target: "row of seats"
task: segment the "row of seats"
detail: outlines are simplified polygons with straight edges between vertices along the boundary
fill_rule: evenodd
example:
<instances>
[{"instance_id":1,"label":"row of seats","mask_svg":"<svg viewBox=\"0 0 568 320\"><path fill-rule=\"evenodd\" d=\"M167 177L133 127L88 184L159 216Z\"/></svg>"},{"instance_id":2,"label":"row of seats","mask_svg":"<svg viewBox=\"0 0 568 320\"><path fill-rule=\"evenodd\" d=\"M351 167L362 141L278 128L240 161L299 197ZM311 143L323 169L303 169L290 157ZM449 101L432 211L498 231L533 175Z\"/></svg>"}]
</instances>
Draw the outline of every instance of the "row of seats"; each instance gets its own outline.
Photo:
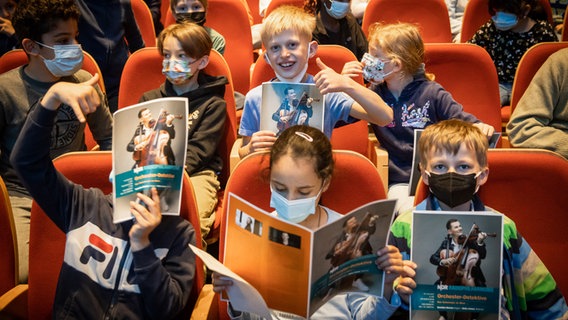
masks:
<instances>
[{"instance_id":1,"label":"row of seats","mask_svg":"<svg viewBox=\"0 0 568 320\"><path fill-rule=\"evenodd\" d=\"M225 57L233 74L235 82L234 87L237 92L246 93L249 87L248 71L253 62L253 53L251 27L246 8L240 1L226 0L209 0L206 25L213 28L225 37L226 43ZM452 37L450 27L448 12L444 0L371 0L367 6L362 22L362 28L366 35L370 24L379 21L389 23L401 21L415 23L420 25L423 38L426 43L451 42ZM488 5L488 0L470 0L464 13L462 29L462 42L467 41L483 23L489 20ZM143 13L143 0L133 0L133 9L138 23L143 34L151 34L143 38L151 37L153 28L150 11ZM266 15L279 6L286 4L298 6L303 6L303 0L272 0L266 11ZM176 22L169 7L165 5L162 8L162 21L165 26ZM261 19L258 14L258 0L247 1L257 22ZM551 23L552 21L552 11L548 0L539 0L546 12ZM147 46L151 45L152 41L146 41ZM224 14L231 11L230 15Z\"/></svg>"},{"instance_id":2,"label":"row of seats","mask_svg":"<svg viewBox=\"0 0 568 320\"><path fill-rule=\"evenodd\" d=\"M568 248L568 243L562 239L562 232L550 232L550 225L562 230L568 227L568 221L563 216L565 209L560 199L568 181L568 161L552 152L544 150L522 149L495 149L489 151L488 162L491 170L490 179L480 190L479 195L486 204L506 214L516 222L519 229L553 274L561 291L568 292L568 275L564 272L564 262L556 253ZM29 284L17 286L0 298L0 313L7 312L33 319L49 319L59 271L62 262L65 242L64 236L34 202L32 209L32 220L30 242L30 262L39 261L43 263L30 263ZM387 198L381 179L374 166L366 157L352 151L334 151L336 169L329 188L322 196L322 204L338 212L348 212L365 203ZM64 155L54 161L56 167L71 180L86 187L97 187L109 193L112 188L107 178L112 166L112 156L110 152L76 152ZM246 199L256 206L269 211L270 194L267 179L261 179L268 166L268 153L257 153L246 158L237 165L226 186L226 191ZM204 276L201 262L197 258L196 279L187 310L188 315L195 306L193 313L196 319L204 319L208 316L215 319L224 319L226 307L211 290L211 285L204 285ZM186 174L184 178L181 215L190 221L198 233L199 229L198 215L189 178ZM16 256L8 254L0 262L0 274L8 276L8 280L0 278L2 282L7 281L14 286L16 280L14 263L10 258ZM5 200L0 208L0 235L10 234L9 223L6 230L6 221L10 219L9 200L4 189L0 188ZM427 196L428 188L421 182L417 192L417 202ZM0 244L8 253L15 248L11 239L2 238ZM219 256L223 258L224 240L221 235ZM354 194L352 188L353 182L360 186ZM87 167L93 174L83 175ZM6 283L0 283L0 287L6 288ZM226 208L227 197L222 200ZM349 201L345 201L345 195L349 195ZM226 224L222 224L222 236Z\"/></svg>"},{"instance_id":3,"label":"row of seats","mask_svg":"<svg viewBox=\"0 0 568 320\"><path fill-rule=\"evenodd\" d=\"M493 126L496 131L501 131L502 122L496 71L491 59L485 50L475 45L450 43L426 44L425 58L427 71L433 73L436 81L452 94L454 98L464 106L465 111L472 113L482 121ZM161 56L156 48L144 48L131 55L125 66L119 94L119 109L137 103L144 92L158 87L166 80L161 71ZM233 81L226 85L227 117L224 134L218 152L224 160L225 166L220 176L221 186L225 185L232 169L239 160L237 149L240 144L237 140L237 123L234 97L233 76L224 57L214 51L210 54L210 62L205 72L214 75L225 75ZM366 121L359 122L336 129L331 138L334 148L355 151L368 157L376 166L380 173L385 187L388 180L388 156L384 151L377 149L373 141L369 141ZM530 49L519 65L517 79L514 86L512 109L535 73L549 54L568 45L568 41L559 43L541 43ZM318 69L314 58L319 57L329 66L339 72L345 63L356 59L352 52L343 47L335 45L321 45L316 56L309 61L308 73L316 74ZM253 69L250 86L254 87L274 77L274 72L264 59L258 59ZM0 73L27 62L27 56L20 49L9 53L0 58ZM222 216L220 203L217 209L217 218L208 242L214 242L219 237L219 226ZM98 68L90 56L86 54L84 69L92 73L98 72ZM89 132L86 133L88 150L93 148L96 143ZM218 199L222 199L224 190L220 190ZM362 84L363 79L359 77L357 81Z\"/></svg>"}]
</instances>

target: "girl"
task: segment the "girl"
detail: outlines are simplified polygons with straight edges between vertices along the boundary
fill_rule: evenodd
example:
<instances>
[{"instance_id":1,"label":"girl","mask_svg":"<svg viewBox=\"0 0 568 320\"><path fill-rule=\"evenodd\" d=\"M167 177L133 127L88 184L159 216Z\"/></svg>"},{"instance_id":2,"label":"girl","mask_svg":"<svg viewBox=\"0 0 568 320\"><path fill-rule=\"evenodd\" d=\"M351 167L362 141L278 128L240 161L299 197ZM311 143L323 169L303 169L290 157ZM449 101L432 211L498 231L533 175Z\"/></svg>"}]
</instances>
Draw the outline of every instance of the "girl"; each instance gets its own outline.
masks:
<instances>
[{"instance_id":1,"label":"girl","mask_svg":"<svg viewBox=\"0 0 568 320\"><path fill-rule=\"evenodd\" d=\"M340 218L340 214L319 204L321 194L326 191L330 184L334 164L331 144L325 135L317 129L306 126L293 126L284 131L275 142L270 152L270 174L271 206L277 210L271 214L314 230ZM378 267L386 271L390 271L393 277L388 277L385 284L385 296L380 298L362 293L356 293L340 294L332 298L312 315L310 319L325 319L336 318L342 315L349 319L359 317L366 319L386 319L398 308L398 303L389 304L392 292L386 288L392 288L392 282L400 273L406 276L398 278L397 291L405 301L414 286L413 280L415 264L409 261L403 262L400 253L394 247L388 246L378 250L376 263ZM214 291L219 293L231 286L233 282L214 272L212 276ZM250 316L236 312L229 307L229 313L233 319Z\"/></svg>"},{"instance_id":2,"label":"girl","mask_svg":"<svg viewBox=\"0 0 568 320\"><path fill-rule=\"evenodd\" d=\"M498 75L500 86L501 105L509 105L513 82L518 63L525 52L532 46L541 42L553 42L558 40L553 28L548 21L545 13L538 0L489 0L488 9L493 18L482 26L468 42L481 46L488 52L494 62Z\"/></svg>"},{"instance_id":3,"label":"girl","mask_svg":"<svg viewBox=\"0 0 568 320\"><path fill-rule=\"evenodd\" d=\"M424 72L424 45L417 26L406 23L401 23L386 25L375 23L369 29L369 54L365 56L363 62L352 61L346 64L342 73L352 76L361 74L372 84L371 88L393 109L394 119L392 123L383 127L371 125L381 146L389 152L389 184L388 197L398 199L396 211L401 212L413 207L413 197L409 196L408 186L410 178L414 144L414 129L423 129L427 126L446 119L457 118L474 123L490 138L494 130L493 127L482 123L474 116L463 111L463 107L453 99L450 93L446 91L437 83L433 81L433 75Z\"/></svg>"},{"instance_id":4,"label":"girl","mask_svg":"<svg viewBox=\"0 0 568 320\"><path fill-rule=\"evenodd\" d=\"M313 32L313 39L320 44L335 44L343 46L347 48L354 53L357 59L361 59L363 55L367 50L368 46L367 40L357 20L350 12L350 6L351 0L307 0L304 6L304 10L309 13L315 15L316 19L316 28Z\"/></svg>"},{"instance_id":5,"label":"girl","mask_svg":"<svg viewBox=\"0 0 568 320\"><path fill-rule=\"evenodd\" d=\"M185 163L185 168L193 184L200 218L202 235L204 239L209 232L215 218L214 212L217 201L217 192L220 186L217 175L222 169L222 160L216 151L223 133L226 116L226 102L224 101L225 85L228 81L225 76L210 76L201 71L208 65L212 42L206 30L197 24L189 23L171 24L164 29L158 38L158 49L164 58L162 71L166 77L166 82L159 87L142 95L141 102L164 97L184 97L188 99L189 104L187 157Z\"/></svg>"}]
</instances>

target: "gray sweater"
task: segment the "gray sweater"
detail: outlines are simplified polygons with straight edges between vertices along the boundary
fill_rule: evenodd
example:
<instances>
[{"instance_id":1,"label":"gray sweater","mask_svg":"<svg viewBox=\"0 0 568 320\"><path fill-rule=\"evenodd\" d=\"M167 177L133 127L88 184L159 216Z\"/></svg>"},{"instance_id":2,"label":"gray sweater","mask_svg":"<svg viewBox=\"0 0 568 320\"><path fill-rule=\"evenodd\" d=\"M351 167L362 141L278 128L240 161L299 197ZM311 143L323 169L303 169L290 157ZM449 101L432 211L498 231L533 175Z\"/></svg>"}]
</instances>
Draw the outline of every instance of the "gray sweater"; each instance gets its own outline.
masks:
<instances>
[{"instance_id":1,"label":"gray sweater","mask_svg":"<svg viewBox=\"0 0 568 320\"><path fill-rule=\"evenodd\" d=\"M0 174L3 178L10 195L21 196L28 196L28 192L24 188L16 175L9 160L15 141L19 134L31 107L40 99L54 83L48 83L36 81L25 74L24 69L25 65L0 75ZM71 107L64 105L58 111L55 126L51 132L50 147L50 157L54 158L67 152L86 150L84 139L84 132L85 124L78 121ZM87 116L87 122L94 137L100 146L101 150L110 150L112 145L112 116L109 111L103 93L97 88L104 105L94 113ZM59 80L76 83L90 80L91 76L87 71L80 70L70 77L64 77Z\"/></svg>"}]
</instances>

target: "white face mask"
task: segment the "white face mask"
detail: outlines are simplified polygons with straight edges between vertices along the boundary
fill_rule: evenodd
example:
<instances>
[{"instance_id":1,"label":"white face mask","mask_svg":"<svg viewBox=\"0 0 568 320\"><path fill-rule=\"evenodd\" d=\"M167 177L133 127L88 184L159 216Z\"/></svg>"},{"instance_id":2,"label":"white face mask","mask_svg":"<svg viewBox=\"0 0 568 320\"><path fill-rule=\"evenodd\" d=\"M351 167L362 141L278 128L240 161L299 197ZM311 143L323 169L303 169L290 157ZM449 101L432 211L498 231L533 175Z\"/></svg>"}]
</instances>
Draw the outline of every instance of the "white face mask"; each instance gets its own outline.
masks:
<instances>
[{"instance_id":1,"label":"white face mask","mask_svg":"<svg viewBox=\"0 0 568 320\"><path fill-rule=\"evenodd\" d=\"M389 72L384 73L384 68L386 63L391 61L382 61L378 58L366 52L363 56L361 61L364 66L363 69L363 75L364 79L371 83L376 85L381 83L385 80L383 79L392 73L393 73L393 69Z\"/></svg>"},{"instance_id":2,"label":"white face mask","mask_svg":"<svg viewBox=\"0 0 568 320\"><path fill-rule=\"evenodd\" d=\"M514 14L506 12L498 11L493 17L492 15L492 19L496 28L500 30L505 31L509 30L515 27L518 23L518 17Z\"/></svg>"},{"instance_id":3,"label":"white face mask","mask_svg":"<svg viewBox=\"0 0 568 320\"><path fill-rule=\"evenodd\" d=\"M314 197L292 200L288 200L277 191L270 186L271 194L270 206L275 209L278 215L284 219L293 223L299 223L305 220L309 215L314 214L316 210L317 200L321 194L322 188Z\"/></svg>"},{"instance_id":4,"label":"white face mask","mask_svg":"<svg viewBox=\"0 0 568 320\"><path fill-rule=\"evenodd\" d=\"M328 8L324 3L324 8L325 6L326 10L330 16L336 19L341 19L345 17L349 12L350 10L350 2L342 2L331 0L331 8Z\"/></svg>"},{"instance_id":5,"label":"white face mask","mask_svg":"<svg viewBox=\"0 0 568 320\"><path fill-rule=\"evenodd\" d=\"M300 83L303 79L307 71L308 67L308 63L310 56L310 50L311 46L308 46L308 50L307 59L302 71L296 76L293 78L285 78L278 74L278 73L274 67L271 63L267 53L265 51L265 59L270 66L272 67L275 72L276 77L278 78L280 82Z\"/></svg>"},{"instance_id":6,"label":"white face mask","mask_svg":"<svg viewBox=\"0 0 568 320\"><path fill-rule=\"evenodd\" d=\"M75 73L82 67L83 61L83 54L81 46L79 44L61 45L55 45L51 47L41 43L37 42L39 45L53 50L55 55L53 59L49 60L40 55L49 71L56 77L61 77L73 75Z\"/></svg>"}]
</instances>

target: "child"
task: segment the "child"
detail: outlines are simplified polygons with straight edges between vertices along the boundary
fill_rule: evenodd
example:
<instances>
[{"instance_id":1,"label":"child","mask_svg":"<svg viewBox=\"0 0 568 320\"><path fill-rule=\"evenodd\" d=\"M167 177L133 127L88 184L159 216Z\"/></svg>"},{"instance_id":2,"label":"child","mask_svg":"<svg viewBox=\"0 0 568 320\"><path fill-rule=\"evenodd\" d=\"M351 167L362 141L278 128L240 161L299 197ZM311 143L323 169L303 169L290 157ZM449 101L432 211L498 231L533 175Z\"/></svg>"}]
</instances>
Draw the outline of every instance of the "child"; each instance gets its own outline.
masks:
<instances>
[{"instance_id":1,"label":"child","mask_svg":"<svg viewBox=\"0 0 568 320\"><path fill-rule=\"evenodd\" d=\"M6 72L0 76L0 112L3 116L0 122L1 141L0 146L0 171L8 189L15 219L18 241L20 276L20 282L27 282L28 248L30 214L32 199L17 177L9 160L16 139L32 106L54 85L60 81L77 83L85 81L92 77L89 73L81 69L83 58L83 53L76 39L78 33L77 24L79 17L79 11L73 0L21 0L12 20L16 33L29 60L28 64ZM84 132L85 124L74 115L71 105L63 105L58 110L56 123L50 135L50 156L54 158L66 152L86 150ZM96 89L100 96L103 105L85 118L101 150L110 150L112 143L112 117L102 93L97 85Z\"/></svg>"},{"instance_id":2,"label":"child","mask_svg":"<svg viewBox=\"0 0 568 320\"><path fill-rule=\"evenodd\" d=\"M212 41L205 29L194 23L171 24L164 29L158 39L158 49L164 58L162 71L167 78L166 82L157 89L147 92L142 96L141 102L164 97L184 97L188 99L189 105L188 142L186 164L185 168L190 177L195 193L201 224L202 236L205 240L215 219L215 207L217 203L217 192L220 186L217 175L222 169L223 164L221 157L217 153L217 148L223 134L226 117L226 104L224 100L225 86L228 82L225 76L211 76L201 71L209 64L209 56L212 46Z\"/></svg>"},{"instance_id":3,"label":"child","mask_svg":"<svg viewBox=\"0 0 568 320\"><path fill-rule=\"evenodd\" d=\"M161 216L158 191L154 187L150 198L139 193L138 198L150 208L133 201L129 205L135 219L117 224L113 224L113 211L112 196L102 194L100 189L85 189L80 185L73 183L56 171L49 157L49 136L60 105L70 105L78 118L82 121L99 107L101 101L93 86L99 80L97 76L85 82L77 84L60 82L52 86L31 112L15 145L11 160L24 185L51 220L65 233L67 237L64 260L61 270L53 306L53 318L101 318L110 317L120 319L168 319L178 315L187 303L192 286L196 259L187 245L195 242L194 231L190 224L180 216ZM103 252L88 244L93 237L109 245L109 251ZM85 251L95 250L96 258L83 261ZM114 276L104 276L108 272Z\"/></svg>"},{"instance_id":4,"label":"child","mask_svg":"<svg viewBox=\"0 0 568 320\"><path fill-rule=\"evenodd\" d=\"M207 0L170 0L171 13L175 15L176 23L188 22L192 22L204 27L213 42L213 49L224 55L225 47L225 40L223 36L215 30L209 27L205 26L207 6L208 4Z\"/></svg>"},{"instance_id":5,"label":"child","mask_svg":"<svg viewBox=\"0 0 568 320\"><path fill-rule=\"evenodd\" d=\"M511 145L517 148L530 148L545 149L553 151L568 159L568 84L565 79L568 72L568 48L558 50L548 58L534 76L518 103L507 126L507 131Z\"/></svg>"},{"instance_id":6,"label":"child","mask_svg":"<svg viewBox=\"0 0 568 320\"><path fill-rule=\"evenodd\" d=\"M490 126L482 123L474 116L463 111L463 107L453 99L450 93L446 91L437 83L433 81L433 76L424 72L424 45L417 26L406 23L400 23L385 25L376 23L371 26L369 32L369 56L365 64L356 61L347 63L344 68L343 73L352 76L362 74L370 81L375 92L393 109L394 119L392 123L383 127L372 125L375 134L381 146L388 151L389 159L389 184L388 197L399 199L397 206L397 211L403 211L413 206L413 197L409 197L408 184L410 179L415 129L423 129L429 125L445 119L458 118L474 123L490 138L494 129Z\"/></svg>"},{"instance_id":7,"label":"child","mask_svg":"<svg viewBox=\"0 0 568 320\"><path fill-rule=\"evenodd\" d=\"M532 46L541 42L553 42L558 40L553 28L548 21L545 13L538 0L488 0L488 9L493 18L480 28L468 42L481 46L488 52L494 62L498 74L500 90L501 105L509 105L513 82L518 63L525 52Z\"/></svg>"},{"instance_id":8,"label":"child","mask_svg":"<svg viewBox=\"0 0 568 320\"><path fill-rule=\"evenodd\" d=\"M425 184L429 186L431 195L416 207L416 210L494 211L484 205L475 193L488 179L487 155L488 143L484 134L472 124L456 119L439 122L425 129L419 141L420 165L422 178ZM554 319L565 318L568 314L568 308L552 277L544 265L517 231L513 221L505 217L503 239L505 249L504 256L513 260L503 264L503 286L506 303L502 304L501 315L509 315L501 319ZM412 209L399 215L391 228L390 244L399 248L406 260L410 255L410 240L412 221Z\"/></svg>"},{"instance_id":9,"label":"child","mask_svg":"<svg viewBox=\"0 0 568 320\"><path fill-rule=\"evenodd\" d=\"M334 163L331 145L327 137L316 128L298 125L290 127L281 134L272 147L270 155L270 174L271 206L277 210L271 214L313 230L340 218L341 214L323 206L319 205L321 194L326 191L330 184L332 177ZM389 304L391 295L398 296L392 292L392 283L396 277L399 284L397 288L398 292L405 301L408 297L407 293L414 287L413 274L415 265L408 260L405 264L400 258L400 254L392 245L378 249L376 262L378 267L391 273L385 283L385 297L378 297L359 292L337 295L315 312L310 319L387 319L397 309L398 304ZM231 286L233 282L213 272L213 281L214 291L221 292ZM229 308L229 313L232 318L248 317Z\"/></svg>"},{"instance_id":10,"label":"child","mask_svg":"<svg viewBox=\"0 0 568 320\"><path fill-rule=\"evenodd\" d=\"M316 62L321 70L315 77L306 73L308 66L308 59L316 53L318 45L316 41L311 41L313 31L315 27L315 18L301 9L293 6L282 6L273 11L264 21L262 32L262 42L267 49L264 57L274 70L277 78L272 81L277 81L297 83L315 83L325 98L324 127L324 132L329 138L336 123L342 120L349 123L361 119L380 125L387 125L392 119L392 111L376 94L347 77L338 74L328 67L318 58ZM258 86L247 93L239 130L239 134L243 136L242 146L238 149L240 158L256 151L269 149L276 139L275 133L268 131L259 131L260 123L260 110L262 95L262 86Z\"/></svg>"},{"instance_id":11,"label":"child","mask_svg":"<svg viewBox=\"0 0 568 320\"><path fill-rule=\"evenodd\" d=\"M18 45L18 41L15 32L14 28L11 22L13 15L17 5L17 1L13 0L0 0L0 56L9 51L13 49Z\"/></svg>"},{"instance_id":12,"label":"child","mask_svg":"<svg viewBox=\"0 0 568 320\"><path fill-rule=\"evenodd\" d=\"M368 49L368 42L356 18L350 12L351 4L351 0L310 0L305 3L304 8L307 12L316 16L316 27L313 33L313 39L320 44L335 44L343 46L347 48L354 53L359 61Z\"/></svg>"}]
</instances>

